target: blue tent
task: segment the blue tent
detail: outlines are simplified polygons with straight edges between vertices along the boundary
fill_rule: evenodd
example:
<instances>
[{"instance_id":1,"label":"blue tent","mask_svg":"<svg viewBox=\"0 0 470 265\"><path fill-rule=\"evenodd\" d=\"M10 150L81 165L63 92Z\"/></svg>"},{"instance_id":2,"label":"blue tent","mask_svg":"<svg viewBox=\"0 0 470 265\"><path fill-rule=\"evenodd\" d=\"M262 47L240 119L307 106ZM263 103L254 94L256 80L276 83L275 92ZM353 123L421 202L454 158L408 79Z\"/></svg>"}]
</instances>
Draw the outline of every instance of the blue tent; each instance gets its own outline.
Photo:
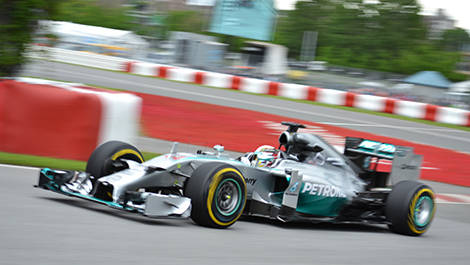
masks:
<instances>
[{"instance_id":1,"label":"blue tent","mask_svg":"<svg viewBox=\"0 0 470 265\"><path fill-rule=\"evenodd\" d=\"M441 88L449 88L449 87L452 83L443 76L440 72L432 71L421 71L408 77L407 78L402 80L402 82L419 85L426 86L436 87Z\"/></svg>"}]
</instances>

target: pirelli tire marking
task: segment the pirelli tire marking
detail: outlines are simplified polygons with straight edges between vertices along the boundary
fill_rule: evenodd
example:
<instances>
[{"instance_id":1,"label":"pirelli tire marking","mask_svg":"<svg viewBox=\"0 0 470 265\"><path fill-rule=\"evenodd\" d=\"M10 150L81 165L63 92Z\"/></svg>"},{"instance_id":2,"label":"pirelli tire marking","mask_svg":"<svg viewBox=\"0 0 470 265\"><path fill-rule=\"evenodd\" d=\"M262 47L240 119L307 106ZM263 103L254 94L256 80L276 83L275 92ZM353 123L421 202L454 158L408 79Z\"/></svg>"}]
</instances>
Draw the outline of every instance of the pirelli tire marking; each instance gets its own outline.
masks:
<instances>
[{"instance_id":1,"label":"pirelli tire marking","mask_svg":"<svg viewBox=\"0 0 470 265\"><path fill-rule=\"evenodd\" d=\"M435 210L435 206L434 199L435 201L435 196L432 190L428 188L424 188L419 190L413 197L412 201L409 207L408 216L408 225L410 229L413 233L420 234L424 233L427 229L434 216ZM420 205L424 199L425 201L427 197L431 199L431 204L432 208L431 212L424 222L420 222L418 219L421 209L419 209Z\"/></svg>"},{"instance_id":2,"label":"pirelli tire marking","mask_svg":"<svg viewBox=\"0 0 470 265\"><path fill-rule=\"evenodd\" d=\"M123 149L119 151L112 155L111 159L114 160L118 159L118 158L123 156L129 154L135 155L141 162L144 162L144 160L142 156L136 151L131 149Z\"/></svg>"},{"instance_id":3,"label":"pirelli tire marking","mask_svg":"<svg viewBox=\"0 0 470 265\"><path fill-rule=\"evenodd\" d=\"M213 211L214 199L217 189L222 182L224 173L232 173L238 175L239 179L243 181L243 186L244 184L246 188L246 183L244 178L241 173L237 170L233 168L224 168L216 173L213 178L210 185L207 200L207 209L210 217L212 221L218 225L223 226L228 226L237 221L243 212L246 203L245 202L244 198L246 198L246 189L244 189L244 193L238 199L238 204L236 208L231 212L236 212L239 208L239 212L236 217L231 219L230 221L224 222L218 219ZM241 209L240 209L240 204L242 204ZM240 188L238 192L241 192ZM217 209L217 205L215 208Z\"/></svg>"}]
</instances>

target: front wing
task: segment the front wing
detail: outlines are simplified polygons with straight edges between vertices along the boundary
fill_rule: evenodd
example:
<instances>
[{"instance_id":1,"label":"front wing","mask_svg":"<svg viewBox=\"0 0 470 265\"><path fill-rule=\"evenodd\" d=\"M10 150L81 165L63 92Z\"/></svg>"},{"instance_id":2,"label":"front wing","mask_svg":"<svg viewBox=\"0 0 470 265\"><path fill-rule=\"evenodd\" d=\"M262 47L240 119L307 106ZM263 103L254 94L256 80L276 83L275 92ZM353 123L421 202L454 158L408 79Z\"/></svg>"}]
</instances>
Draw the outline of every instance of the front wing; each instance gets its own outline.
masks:
<instances>
[{"instance_id":1,"label":"front wing","mask_svg":"<svg viewBox=\"0 0 470 265\"><path fill-rule=\"evenodd\" d=\"M140 192L136 191L130 192L126 192L123 198L108 200L101 199L94 196L95 189L93 183L95 182L92 176L85 172L54 170L45 168L40 171L38 184L34 186L61 194L87 200L105 205L113 208L130 212L134 212L152 218L189 218L191 211L191 199L182 196L172 195L165 195L148 192Z\"/></svg>"}]
</instances>

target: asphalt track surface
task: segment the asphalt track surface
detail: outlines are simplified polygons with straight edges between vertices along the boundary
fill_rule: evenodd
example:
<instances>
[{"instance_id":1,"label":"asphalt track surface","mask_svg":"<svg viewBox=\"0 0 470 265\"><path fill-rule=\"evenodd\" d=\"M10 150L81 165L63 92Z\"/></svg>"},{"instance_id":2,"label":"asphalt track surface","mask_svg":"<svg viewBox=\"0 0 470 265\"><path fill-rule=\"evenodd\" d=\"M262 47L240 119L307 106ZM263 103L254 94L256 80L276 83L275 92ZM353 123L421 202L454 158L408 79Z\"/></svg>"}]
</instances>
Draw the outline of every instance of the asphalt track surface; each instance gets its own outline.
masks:
<instances>
[{"instance_id":1,"label":"asphalt track surface","mask_svg":"<svg viewBox=\"0 0 470 265\"><path fill-rule=\"evenodd\" d=\"M217 230L197 226L190 220L153 220L109 208L89 202L33 188L37 180L37 170L3 166L0 171L0 199L2 206L0 221L0 264L240 264L459 264L468 264L470 260L469 244L470 232L470 205L440 204L434 221L429 231L421 237L409 237L391 233L384 226L291 224L287 225L257 219L241 220L227 230ZM28 66L26 75L92 84L199 101L260 111L317 122L341 123L345 127L466 152L470 152L470 133L409 122L268 98L225 90L202 87L131 75L47 62ZM435 183L429 183L439 193L451 193L470 194L469 188Z\"/></svg>"},{"instance_id":2,"label":"asphalt track surface","mask_svg":"<svg viewBox=\"0 0 470 265\"><path fill-rule=\"evenodd\" d=\"M219 230L197 226L190 219L180 220L155 220L124 212L86 201L57 194L48 191L32 188L37 181L38 170L13 167L2 167L0 173L0 200L2 204L0 223L0 264L10 265L23 264L45 264L50 265L79 264L236 264L468 264L470 257L468 246L470 235L470 222L468 218L457 219L448 212L469 211L467 205L440 205L435 219L428 233L420 237L411 237L391 233L383 226L311 224L281 224L277 222L266 222L261 219L242 219L229 229Z\"/></svg>"}]
</instances>

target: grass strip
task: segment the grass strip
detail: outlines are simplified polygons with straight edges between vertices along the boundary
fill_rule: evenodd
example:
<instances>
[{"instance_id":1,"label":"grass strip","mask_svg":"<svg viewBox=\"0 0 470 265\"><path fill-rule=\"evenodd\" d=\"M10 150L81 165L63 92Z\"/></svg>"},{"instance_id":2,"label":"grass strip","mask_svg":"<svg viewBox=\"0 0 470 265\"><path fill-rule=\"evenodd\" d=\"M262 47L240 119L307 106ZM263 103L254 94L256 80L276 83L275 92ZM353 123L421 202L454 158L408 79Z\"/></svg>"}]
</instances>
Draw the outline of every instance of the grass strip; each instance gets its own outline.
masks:
<instances>
[{"instance_id":1,"label":"grass strip","mask_svg":"<svg viewBox=\"0 0 470 265\"><path fill-rule=\"evenodd\" d=\"M86 167L86 162L84 161L62 159L56 158L39 156L20 154L10 153L4 152L0 152L0 163L3 164L18 165L22 166L39 167L41 168L46 167L54 169L58 169L73 170L84 171ZM148 160L159 155L160 154L148 152L142 152L145 160Z\"/></svg>"}]
</instances>

